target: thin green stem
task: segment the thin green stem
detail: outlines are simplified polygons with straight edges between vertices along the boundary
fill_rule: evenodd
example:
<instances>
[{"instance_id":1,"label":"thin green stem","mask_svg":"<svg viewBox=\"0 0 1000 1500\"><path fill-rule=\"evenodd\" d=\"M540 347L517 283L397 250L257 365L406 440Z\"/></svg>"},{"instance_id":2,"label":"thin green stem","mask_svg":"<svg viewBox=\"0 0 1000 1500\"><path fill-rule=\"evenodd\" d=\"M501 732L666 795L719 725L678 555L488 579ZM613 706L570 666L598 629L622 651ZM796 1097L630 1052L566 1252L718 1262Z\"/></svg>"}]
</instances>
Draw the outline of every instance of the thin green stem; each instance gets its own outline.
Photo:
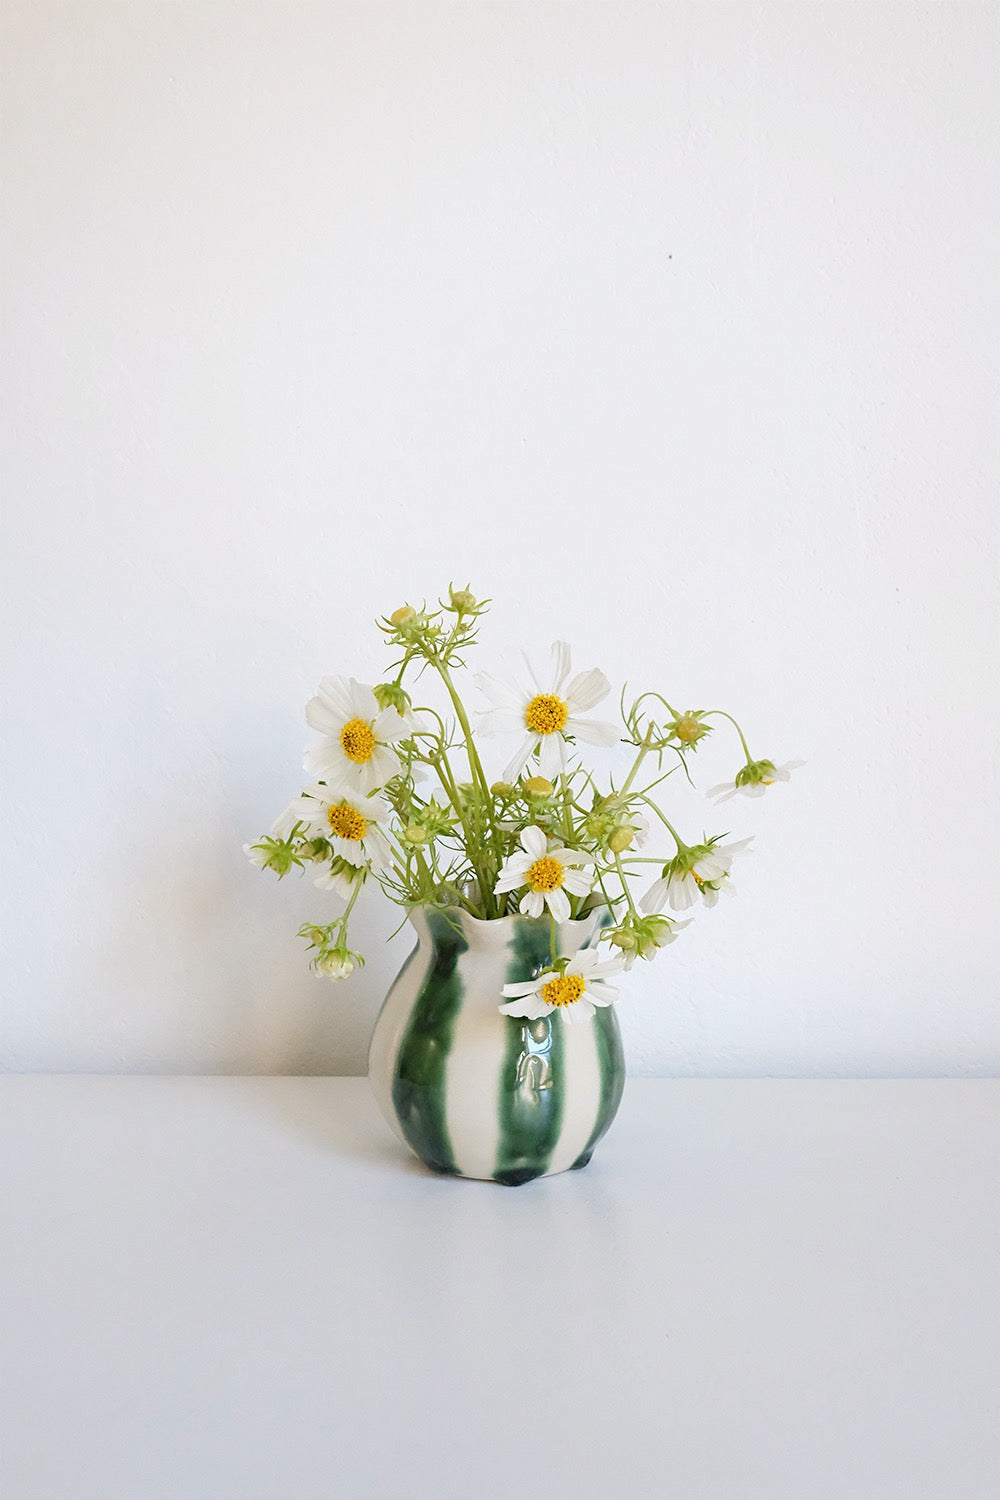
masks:
<instances>
[{"instance_id":1,"label":"thin green stem","mask_svg":"<svg viewBox=\"0 0 1000 1500\"><path fill-rule=\"evenodd\" d=\"M674 840L679 853L688 847L678 834L670 822L652 799L640 794L639 800L643 801L650 808L669 831Z\"/></svg>"},{"instance_id":2,"label":"thin green stem","mask_svg":"<svg viewBox=\"0 0 1000 1500\"><path fill-rule=\"evenodd\" d=\"M630 914L634 917L638 919L640 915L633 901L631 893L623 867L620 855L615 852L614 859L615 867L622 886L624 895L627 902Z\"/></svg>"},{"instance_id":3,"label":"thin green stem","mask_svg":"<svg viewBox=\"0 0 1000 1500\"><path fill-rule=\"evenodd\" d=\"M733 716L727 712L722 710L712 710L703 712L702 717L720 716L726 719L735 727L743 748L748 764L753 759L743 732L740 726Z\"/></svg>"}]
</instances>

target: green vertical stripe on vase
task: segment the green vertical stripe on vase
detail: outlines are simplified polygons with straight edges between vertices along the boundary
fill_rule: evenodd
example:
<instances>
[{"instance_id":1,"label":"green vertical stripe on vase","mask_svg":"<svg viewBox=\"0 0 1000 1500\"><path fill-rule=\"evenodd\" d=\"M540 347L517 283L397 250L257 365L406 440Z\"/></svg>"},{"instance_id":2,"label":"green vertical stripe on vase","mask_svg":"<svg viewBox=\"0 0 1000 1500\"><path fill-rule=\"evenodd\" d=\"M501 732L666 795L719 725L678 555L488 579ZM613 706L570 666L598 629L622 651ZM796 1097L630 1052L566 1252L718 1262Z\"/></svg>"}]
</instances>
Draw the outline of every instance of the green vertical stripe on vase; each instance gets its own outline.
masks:
<instances>
[{"instance_id":1,"label":"green vertical stripe on vase","mask_svg":"<svg viewBox=\"0 0 1000 1500\"><path fill-rule=\"evenodd\" d=\"M562 1083L563 1040L561 1018L551 1016L534 1021L513 1017L507 1019L508 1035L499 1082L498 1112L500 1132L494 1179L505 1185L520 1185L545 1173L557 1141L562 1121L563 1098ZM551 959L551 927L547 920L524 919L516 923L507 983L522 982L535 976Z\"/></svg>"},{"instance_id":2,"label":"green vertical stripe on vase","mask_svg":"<svg viewBox=\"0 0 1000 1500\"><path fill-rule=\"evenodd\" d=\"M618 1021L612 1007L596 1009L593 1019L594 1032L600 1076L600 1095L597 1117L590 1137L584 1150L572 1165L576 1169L586 1166L597 1144L608 1129L616 1114L624 1091L625 1075L624 1055Z\"/></svg>"},{"instance_id":3,"label":"green vertical stripe on vase","mask_svg":"<svg viewBox=\"0 0 1000 1500\"><path fill-rule=\"evenodd\" d=\"M394 1068L392 1100L403 1135L416 1154L437 1172L457 1174L446 1117L445 1077L454 1024L463 999L464 987L459 971L459 959L469 946L456 924L437 912L427 911L426 918L433 945L433 959L412 1008Z\"/></svg>"}]
</instances>

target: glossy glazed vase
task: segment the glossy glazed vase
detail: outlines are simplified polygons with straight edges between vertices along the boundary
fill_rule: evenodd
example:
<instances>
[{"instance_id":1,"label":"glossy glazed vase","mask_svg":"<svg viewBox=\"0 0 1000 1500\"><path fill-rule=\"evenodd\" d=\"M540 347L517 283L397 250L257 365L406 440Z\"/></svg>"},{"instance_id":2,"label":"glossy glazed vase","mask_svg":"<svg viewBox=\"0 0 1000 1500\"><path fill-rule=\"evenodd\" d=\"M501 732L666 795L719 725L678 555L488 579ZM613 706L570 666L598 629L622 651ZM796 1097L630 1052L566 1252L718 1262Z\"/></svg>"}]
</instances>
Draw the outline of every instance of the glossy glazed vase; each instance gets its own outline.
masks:
<instances>
[{"instance_id":1,"label":"glossy glazed vase","mask_svg":"<svg viewBox=\"0 0 1000 1500\"><path fill-rule=\"evenodd\" d=\"M409 917L419 940L386 997L374 1029L369 1056L369 1075L378 1103L389 1124L425 1164L436 1172L514 1185L586 1165L618 1109L624 1084L624 1062L615 1008L599 1008L591 1018L568 1023L557 1013L535 1021L500 1014L503 985L533 978L550 962L551 923L514 915L487 923L460 912L417 909ZM597 942L604 916L597 912L558 927L559 954L569 956Z\"/></svg>"}]
</instances>

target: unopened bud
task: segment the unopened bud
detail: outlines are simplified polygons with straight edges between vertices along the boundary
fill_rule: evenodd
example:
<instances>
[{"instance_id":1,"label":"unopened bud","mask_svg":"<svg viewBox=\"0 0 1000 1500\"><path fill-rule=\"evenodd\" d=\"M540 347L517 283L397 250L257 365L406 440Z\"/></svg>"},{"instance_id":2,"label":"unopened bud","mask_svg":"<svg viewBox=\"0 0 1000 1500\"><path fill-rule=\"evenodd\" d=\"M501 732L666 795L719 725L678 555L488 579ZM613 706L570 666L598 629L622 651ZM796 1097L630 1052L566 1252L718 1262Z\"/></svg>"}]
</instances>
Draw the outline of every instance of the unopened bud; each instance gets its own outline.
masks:
<instances>
[{"instance_id":1,"label":"unopened bud","mask_svg":"<svg viewBox=\"0 0 1000 1500\"><path fill-rule=\"evenodd\" d=\"M474 595L467 589L452 590L450 596L452 606L456 609L463 612L469 612L475 609L477 605L477 601Z\"/></svg>"},{"instance_id":2,"label":"unopened bud","mask_svg":"<svg viewBox=\"0 0 1000 1500\"><path fill-rule=\"evenodd\" d=\"M622 825L614 830L608 841L608 846L612 853L620 854L630 847L634 839L634 830L626 825Z\"/></svg>"},{"instance_id":3,"label":"unopened bud","mask_svg":"<svg viewBox=\"0 0 1000 1500\"><path fill-rule=\"evenodd\" d=\"M399 684L393 683L380 683L374 687L373 691L380 708L385 709L394 706L401 716L409 706L410 702L409 696ZM396 623L395 615L392 622ZM397 610L397 614L402 612Z\"/></svg>"},{"instance_id":4,"label":"unopened bud","mask_svg":"<svg viewBox=\"0 0 1000 1500\"><path fill-rule=\"evenodd\" d=\"M673 732L677 739L686 744L695 743L705 732L705 728L696 717L690 714L684 714L674 722Z\"/></svg>"},{"instance_id":5,"label":"unopened bud","mask_svg":"<svg viewBox=\"0 0 1000 1500\"><path fill-rule=\"evenodd\" d=\"M393 612L390 616L390 623L397 627L406 623L414 617L416 612L410 605L404 605Z\"/></svg>"},{"instance_id":6,"label":"unopened bud","mask_svg":"<svg viewBox=\"0 0 1000 1500\"><path fill-rule=\"evenodd\" d=\"M540 776L535 776L524 780L522 789L529 798L541 800L551 797L554 791L554 785L547 779Z\"/></svg>"},{"instance_id":7,"label":"unopened bud","mask_svg":"<svg viewBox=\"0 0 1000 1500\"><path fill-rule=\"evenodd\" d=\"M621 930L611 934L609 939L612 944L622 950L628 952L635 951L638 946L638 941L634 934L626 930Z\"/></svg>"},{"instance_id":8,"label":"unopened bud","mask_svg":"<svg viewBox=\"0 0 1000 1500\"><path fill-rule=\"evenodd\" d=\"M428 838L426 828L421 824L411 824L406 827L403 832L403 838L409 844L415 846L420 846L426 843Z\"/></svg>"},{"instance_id":9,"label":"unopened bud","mask_svg":"<svg viewBox=\"0 0 1000 1500\"><path fill-rule=\"evenodd\" d=\"M510 796L514 789L511 784L503 781L497 781L491 785L490 790L493 795L501 798Z\"/></svg>"}]
</instances>

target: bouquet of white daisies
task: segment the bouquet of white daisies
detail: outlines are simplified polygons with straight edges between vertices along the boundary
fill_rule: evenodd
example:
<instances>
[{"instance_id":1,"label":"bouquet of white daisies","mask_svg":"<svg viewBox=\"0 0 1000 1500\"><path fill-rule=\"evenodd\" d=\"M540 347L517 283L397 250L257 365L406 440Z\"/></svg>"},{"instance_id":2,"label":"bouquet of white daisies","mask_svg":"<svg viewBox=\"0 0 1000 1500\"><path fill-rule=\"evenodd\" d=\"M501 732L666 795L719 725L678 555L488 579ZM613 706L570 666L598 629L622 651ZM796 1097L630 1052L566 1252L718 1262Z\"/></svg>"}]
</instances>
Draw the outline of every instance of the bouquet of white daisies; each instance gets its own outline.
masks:
<instances>
[{"instance_id":1,"label":"bouquet of white daisies","mask_svg":"<svg viewBox=\"0 0 1000 1500\"><path fill-rule=\"evenodd\" d=\"M553 941L551 966L500 1008L514 1015L575 1010L568 997L607 1004L605 979L639 959L651 960L691 919L677 915L715 904L730 885L732 862L750 840L726 843L722 834L687 843L661 807L666 782L678 770L690 779L688 763L719 718L735 728L744 758L733 780L708 792L718 801L740 794L758 797L796 767L753 758L740 725L724 710L678 710L658 691L643 692L627 706L623 694L616 717L590 716L609 696L612 684L597 667L573 673L569 646L555 642L547 669L537 673L525 655L508 680L481 671L473 680L485 703L475 728L456 681L489 603L453 586L437 610L406 605L377 622L395 656L382 681L370 687L348 677L324 677L305 711L316 737L305 749L304 767L311 780L263 837L244 847L253 863L282 877L294 868L310 872L316 885L340 898L344 907L331 922L303 926L315 973L342 980L365 960L348 942L349 919L362 892L376 884L400 907L460 911L485 922L519 914L560 924L603 906L609 915L601 938L608 948L561 959ZM585 746L628 748L621 776L600 783L582 753ZM514 747L499 780L487 777L480 741L507 736ZM415 682L429 670L441 682L441 711L416 700ZM644 853L652 828L669 841L665 854Z\"/></svg>"}]
</instances>

